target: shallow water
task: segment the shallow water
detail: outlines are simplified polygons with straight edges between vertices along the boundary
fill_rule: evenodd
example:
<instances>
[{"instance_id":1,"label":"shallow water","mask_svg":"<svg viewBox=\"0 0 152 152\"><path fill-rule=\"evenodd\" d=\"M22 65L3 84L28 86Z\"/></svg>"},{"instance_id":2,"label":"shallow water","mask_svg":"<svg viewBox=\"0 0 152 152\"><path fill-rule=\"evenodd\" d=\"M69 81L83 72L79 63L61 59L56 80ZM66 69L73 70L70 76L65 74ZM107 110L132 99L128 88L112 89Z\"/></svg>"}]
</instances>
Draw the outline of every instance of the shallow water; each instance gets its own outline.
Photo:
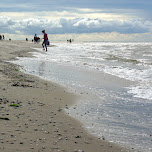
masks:
<instances>
[{"instance_id":1,"label":"shallow water","mask_svg":"<svg viewBox=\"0 0 152 152\"><path fill-rule=\"evenodd\" d=\"M63 43L61 44L55 44L57 47L50 47L47 53L39 49L40 53L33 53L37 58L32 59L24 58L14 62L22 66L25 72L56 82L69 88L77 91L86 97L67 111L72 116L83 122L84 126L88 128L90 132L109 141L118 143L125 146L129 146L139 150L148 152L152 151L152 111L152 47L151 43L82 43L74 44ZM117 81L123 82L126 80L120 79L109 82L106 74L104 76L103 72L137 82L127 86L118 84ZM111 77L112 80L115 77Z\"/></svg>"}]
</instances>

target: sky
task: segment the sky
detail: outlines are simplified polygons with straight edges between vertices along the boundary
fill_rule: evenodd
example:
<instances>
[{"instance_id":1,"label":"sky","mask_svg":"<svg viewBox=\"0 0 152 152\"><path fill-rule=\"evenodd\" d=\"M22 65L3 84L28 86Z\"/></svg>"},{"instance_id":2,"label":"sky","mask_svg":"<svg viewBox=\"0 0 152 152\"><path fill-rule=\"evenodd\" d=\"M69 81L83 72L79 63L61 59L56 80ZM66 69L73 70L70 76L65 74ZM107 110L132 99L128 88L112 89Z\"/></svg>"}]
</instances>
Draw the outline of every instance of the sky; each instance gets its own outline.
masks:
<instances>
[{"instance_id":1,"label":"sky","mask_svg":"<svg viewBox=\"0 0 152 152\"><path fill-rule=\"evenodd\" d=\"M0 0L0 34L5 34L5 37L10 37L22 39L26 37L32 37L35 33L41 36L41 32L44 28L48 34L53 39L63 40L66 38L73 38L77 39L81 41L85 40L106 41L152 41L152 35L151 37L152 29L152 0L57 0Z\"/></svg>"}]
</instances>

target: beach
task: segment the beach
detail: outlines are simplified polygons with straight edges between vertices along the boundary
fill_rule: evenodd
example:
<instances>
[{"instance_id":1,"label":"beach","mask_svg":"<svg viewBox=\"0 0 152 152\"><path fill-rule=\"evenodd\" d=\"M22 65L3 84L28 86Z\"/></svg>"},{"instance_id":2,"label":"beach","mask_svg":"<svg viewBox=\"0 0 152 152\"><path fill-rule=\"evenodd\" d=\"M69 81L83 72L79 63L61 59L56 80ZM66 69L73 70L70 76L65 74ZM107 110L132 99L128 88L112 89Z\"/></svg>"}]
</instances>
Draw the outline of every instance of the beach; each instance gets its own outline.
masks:
<instances>
[{"instance_id":1,"label":"beach","mask_svg":"<svg viewBox=\"0 0 152 152\"><path fill-rule=\"evenodd\" d=\"M105 141L105 139L96 137L88 133L88 132L79 121L71 117L66 113L64 109L68 109L81 98L81 94L76 94L72 92L67 91L67 89L53 82L47 81L39 78L35 76L29 75L24 73L19 70L19 66L12 64L6 61L16 60L16 57L33 57L29 52L33 52L37 50L31 48L41 48L41 44L35 44L31 42L21 41L0 41L0 76L1 80L0 85L0 126L1 130L0 134L0 151L5 152L28 152L26 151L35 152L40 152L44 151L49 152L84 152L110 152L129 151L122 147L118 145Z\"/></svg>"}]
</instances>

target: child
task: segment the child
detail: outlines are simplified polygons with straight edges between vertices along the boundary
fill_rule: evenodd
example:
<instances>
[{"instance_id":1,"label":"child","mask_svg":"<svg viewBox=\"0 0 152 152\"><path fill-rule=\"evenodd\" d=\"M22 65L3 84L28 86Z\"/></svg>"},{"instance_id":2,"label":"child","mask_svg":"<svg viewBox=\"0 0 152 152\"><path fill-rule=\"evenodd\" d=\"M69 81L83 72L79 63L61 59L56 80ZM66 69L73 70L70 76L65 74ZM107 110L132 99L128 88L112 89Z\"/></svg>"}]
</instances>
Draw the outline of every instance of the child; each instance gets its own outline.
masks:
<instances>
[{"instance_id":1,"label":"child","mask_svg":"<svg viewBox=\"0 0 152 152\"><path fill-rule=\"evenodd\" d=\"M47 53L47 46L49 42L48 43L48 39L47 32L46 34L44 29L42 32L44 35L44 40L42 44L43 48L43 50L45 50L44 47L45 45L46 51Z\"/></svg>"}]
</instances>

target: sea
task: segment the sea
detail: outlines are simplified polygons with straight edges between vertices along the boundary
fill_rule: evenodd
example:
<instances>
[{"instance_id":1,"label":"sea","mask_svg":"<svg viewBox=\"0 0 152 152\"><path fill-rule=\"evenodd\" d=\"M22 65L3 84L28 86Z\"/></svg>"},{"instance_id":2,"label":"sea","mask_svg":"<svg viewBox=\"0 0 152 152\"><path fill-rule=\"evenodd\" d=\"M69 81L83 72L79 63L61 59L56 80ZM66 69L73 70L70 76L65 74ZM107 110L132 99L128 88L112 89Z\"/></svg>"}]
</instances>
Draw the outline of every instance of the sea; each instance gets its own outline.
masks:
<instances>
[{"instance_id":1,"label":"sea","mask_svg":"<svg viewBox=\"0 0 152 152\"><path fill-rule=\"evenodd\" d=\"M74 92L78 93L83 96L76 104L65 110L71 116L79 120L88 131L99 138L127 147L136 151L147 152L152 152L152 43L136 42L81 42L65 43L51 43L52 47L48 47L48 51L46 52L41 48L35 49L39 51L32 54L36 57L34 58L18 58L14 63L21 66L22 71L59 84Z\"/></svg>"}]
</instances>

